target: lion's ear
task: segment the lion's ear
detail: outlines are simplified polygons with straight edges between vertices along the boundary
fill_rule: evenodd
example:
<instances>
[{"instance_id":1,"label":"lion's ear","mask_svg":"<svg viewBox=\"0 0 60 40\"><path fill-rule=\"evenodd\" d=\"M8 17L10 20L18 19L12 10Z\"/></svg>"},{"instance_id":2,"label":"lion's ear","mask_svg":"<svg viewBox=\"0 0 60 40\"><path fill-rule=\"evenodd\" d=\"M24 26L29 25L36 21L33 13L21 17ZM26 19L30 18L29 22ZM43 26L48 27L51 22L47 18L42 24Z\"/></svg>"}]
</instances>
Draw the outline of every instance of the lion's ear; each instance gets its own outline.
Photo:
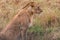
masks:
<instances>
[{"instance_id":1,"label":"lion's ear","mask_svg":"<svg viewBox=\"0 0 60 40\"><path fill-rule=\"evenodd\" d=\"M34 7L34 2L30 2L30 4L28 4L32 7Z\"/></svg>"}]
</instances>

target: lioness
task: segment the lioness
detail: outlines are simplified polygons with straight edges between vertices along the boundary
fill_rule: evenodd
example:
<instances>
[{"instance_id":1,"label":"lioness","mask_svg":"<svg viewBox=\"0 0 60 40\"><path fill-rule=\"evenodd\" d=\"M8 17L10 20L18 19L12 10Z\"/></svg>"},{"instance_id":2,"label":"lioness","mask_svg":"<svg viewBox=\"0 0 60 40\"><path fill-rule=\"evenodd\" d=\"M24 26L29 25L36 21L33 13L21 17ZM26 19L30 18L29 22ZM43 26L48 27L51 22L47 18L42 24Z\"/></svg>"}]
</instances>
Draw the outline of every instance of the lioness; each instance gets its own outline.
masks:
<instances>
[{"instance_id":1,"label":"lioness","mask_svg":"<svg viewBox=\"0 0 60 40\"><path fill-rule=\"evenodd\" d=\"M1 31L0 34L0 40L17 40L14 38L17 38L20 33L22 38L21 40L25 40L24 37L24 36L26 32L26 31L29 27L32 22L32 20L31 20L34 14L40 14L42 11L39 4L35 2L30 2L23 8L21 9L23 10L19 10L17 14L15 16L6 27L6 28Z\"/></svg>"}]
</instances>

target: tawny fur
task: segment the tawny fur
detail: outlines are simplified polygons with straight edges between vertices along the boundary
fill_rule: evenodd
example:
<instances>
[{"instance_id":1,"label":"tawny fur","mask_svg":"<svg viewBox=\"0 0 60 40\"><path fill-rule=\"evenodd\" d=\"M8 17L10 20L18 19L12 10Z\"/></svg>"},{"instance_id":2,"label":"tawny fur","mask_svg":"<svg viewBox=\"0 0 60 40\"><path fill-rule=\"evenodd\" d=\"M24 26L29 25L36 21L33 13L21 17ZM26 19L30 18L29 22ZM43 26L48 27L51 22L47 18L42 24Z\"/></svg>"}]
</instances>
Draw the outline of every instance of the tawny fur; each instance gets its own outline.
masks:
<instances>
[{"instance_id":1,"label":"tawny fur","mask_svg":"<svg viewBox=\"0 0 60 40\"><path fill-rule=\"evenodd\" d=\"M29 28L30 23L32 23L31 19L34 14L40 14L42 11L40 8L39 4L35 2L31 2L29 3L23 8L21 9L23 10L19 10L17 14L15 16L6 27L6 28L1 31L0 36L0 40L16 40L16 38L17 38L20 33L22 37L22 39L20 40L25 40L24 37L25 34L27 29Z\"/></svg>"}]
</instances>

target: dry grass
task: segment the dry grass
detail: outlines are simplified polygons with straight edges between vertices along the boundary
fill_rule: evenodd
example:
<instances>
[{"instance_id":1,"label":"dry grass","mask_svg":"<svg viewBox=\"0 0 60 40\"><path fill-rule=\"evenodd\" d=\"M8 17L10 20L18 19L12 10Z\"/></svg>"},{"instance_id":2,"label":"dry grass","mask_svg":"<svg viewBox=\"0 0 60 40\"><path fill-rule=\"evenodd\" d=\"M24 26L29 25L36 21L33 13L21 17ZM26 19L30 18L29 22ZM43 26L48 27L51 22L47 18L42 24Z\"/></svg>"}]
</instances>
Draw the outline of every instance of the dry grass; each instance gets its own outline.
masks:
<instances>
[{"instance_id":1,"label":"dry grass","mask_svg":"<svg viewBox=\"0 0 60 40\"><path fill-rule=\"evenodd\" d=\"M39 2L41 6L41 8L42 8L43 12L39 16L35 15L36 18L34 18L33 22L34 21L34 25L38 24L38 25L41 25L41 27L43 27L45 29L45 33L42 40L60 40L60 0L33 0ZM17 12L18 11L22 5L21 5L22 4L20 0L17 0L17 1L16 0L0 0L0 28L4 28L7 24ZM48 33L49 32L49 30L52 30L52 32ZM21 4L20 3L21 3Z\"/></svg>"}]
</instances>

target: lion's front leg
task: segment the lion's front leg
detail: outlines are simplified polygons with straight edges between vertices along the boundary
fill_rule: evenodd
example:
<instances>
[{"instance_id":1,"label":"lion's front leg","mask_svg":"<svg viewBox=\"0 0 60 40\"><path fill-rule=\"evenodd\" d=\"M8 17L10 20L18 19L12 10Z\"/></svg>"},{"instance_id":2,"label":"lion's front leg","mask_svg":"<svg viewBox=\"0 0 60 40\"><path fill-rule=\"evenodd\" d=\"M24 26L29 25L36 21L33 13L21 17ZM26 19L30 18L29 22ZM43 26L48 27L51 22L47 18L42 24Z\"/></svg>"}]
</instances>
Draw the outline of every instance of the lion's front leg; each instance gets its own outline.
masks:
<instances>
[{"instance_id":1,"label":"lion's front leg","mask_svg":"<svg viewBox=\"0 0 60 40\"><path fill-rule=\"evenodd\" d=\"M21 40L26 40L26 34L27 28L26 27L22 27L20 32L21 32L20 36L21 34Z\"/></svg>"}]
</instances>

